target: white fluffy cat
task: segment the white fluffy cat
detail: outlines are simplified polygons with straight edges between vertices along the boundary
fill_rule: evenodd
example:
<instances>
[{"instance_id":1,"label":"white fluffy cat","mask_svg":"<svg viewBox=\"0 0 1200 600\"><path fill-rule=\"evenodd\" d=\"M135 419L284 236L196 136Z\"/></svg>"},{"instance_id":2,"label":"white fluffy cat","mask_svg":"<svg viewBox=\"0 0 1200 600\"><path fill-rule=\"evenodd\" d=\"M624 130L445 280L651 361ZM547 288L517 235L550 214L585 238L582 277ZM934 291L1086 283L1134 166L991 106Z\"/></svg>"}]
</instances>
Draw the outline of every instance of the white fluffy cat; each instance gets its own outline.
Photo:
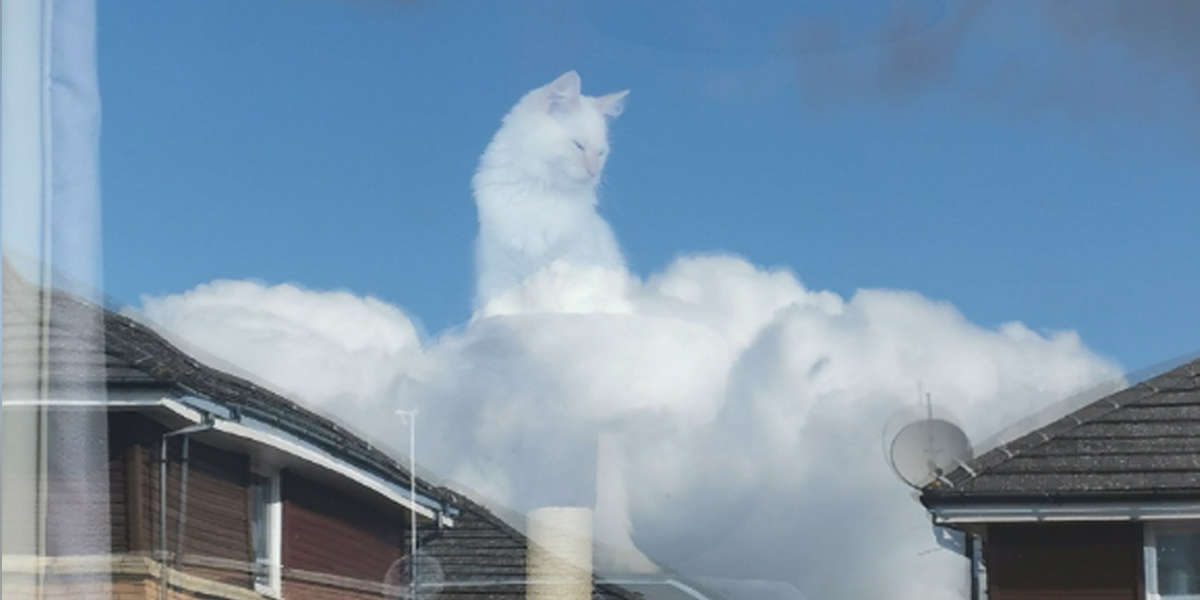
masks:
<instances>
[{"instance_id":1,"label":"white fluffy cat","mask_svg":"<svg viewBox=\"0 0 1200 600\"><path fill-rule=\"evenodd\" d=\"M478 213L479 233L476 245L477 288L476 308L482 307L491 299L516 286L536 272L555 263L624 269L623 259L614 236L606 222L596 213L596 190L608 153L607 121L621 113L628 90L597 97L582 96L578 73L569 71L545 86L529 91L503 119L503 123L483 153L473 180L473 191Z\"/></svg>"}]
</instances>

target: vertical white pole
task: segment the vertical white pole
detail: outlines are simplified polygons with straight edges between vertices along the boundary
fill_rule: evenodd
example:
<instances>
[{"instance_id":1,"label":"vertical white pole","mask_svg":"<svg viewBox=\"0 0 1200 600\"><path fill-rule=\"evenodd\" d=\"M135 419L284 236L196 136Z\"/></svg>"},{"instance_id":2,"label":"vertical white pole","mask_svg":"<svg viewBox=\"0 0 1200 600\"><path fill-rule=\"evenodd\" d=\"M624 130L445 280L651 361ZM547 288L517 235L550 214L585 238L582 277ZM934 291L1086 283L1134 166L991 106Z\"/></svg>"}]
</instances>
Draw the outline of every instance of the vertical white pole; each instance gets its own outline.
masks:
<instances>
[{"instance_id":1,"label":"vertical white pole","mask_svg":"<svg viewBox=\"0 0 1200 600\"><path fill-rule=\"evenodd\" d=\"M412 597L416 600L417 596L417 537L416 494L415 452L416 418L417 412L414 408L410 413L409 421L410 433L410 446L409 450L410 462L410 503L411 553L410 563L412 571L411 575Z\"/></svg>"},{"instance_id":2,"label":"vertical white pole","mask_svg":"<svg viewBox=\"0 0 1200 600\"><path fill-rule=\"evenodd\" d=\"M409 462L410 484L410 550L409 559L410 593L413 600L417 599L417 538L416 493L417 481L415 467L415 446L417 409L411 410L395 410L396 414L402 415L405 419L409 426Z\"/></svg>"}]
</instances>

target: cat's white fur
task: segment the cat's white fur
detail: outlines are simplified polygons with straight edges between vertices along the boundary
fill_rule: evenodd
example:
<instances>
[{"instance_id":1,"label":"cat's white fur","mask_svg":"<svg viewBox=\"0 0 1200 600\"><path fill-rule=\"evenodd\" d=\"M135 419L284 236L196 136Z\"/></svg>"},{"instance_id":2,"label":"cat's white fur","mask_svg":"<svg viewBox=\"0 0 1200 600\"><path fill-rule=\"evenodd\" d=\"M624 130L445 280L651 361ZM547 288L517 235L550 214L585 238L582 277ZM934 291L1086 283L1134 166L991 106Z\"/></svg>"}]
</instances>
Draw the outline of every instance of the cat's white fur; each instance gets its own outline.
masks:
<instances>
[{"instance_id":1,"label":"cat's white fur","mask_svg":"<svg viewBox=\"0 0 1200 600\"><path fill-rule=\"evenodd\" d=\"M624 262L615 238L607 223L596 213L596 190L609 150L607 121L621 114L627 90L597 97L581 95L579 75L572 70L544 86L526 93L503 119L503 123L483 153L473 180L473 191L478 213L479 232L476 244L477 289L476 308L522 283L527 277L554 263L624 269Z\"/></svg>"}]
</instances>

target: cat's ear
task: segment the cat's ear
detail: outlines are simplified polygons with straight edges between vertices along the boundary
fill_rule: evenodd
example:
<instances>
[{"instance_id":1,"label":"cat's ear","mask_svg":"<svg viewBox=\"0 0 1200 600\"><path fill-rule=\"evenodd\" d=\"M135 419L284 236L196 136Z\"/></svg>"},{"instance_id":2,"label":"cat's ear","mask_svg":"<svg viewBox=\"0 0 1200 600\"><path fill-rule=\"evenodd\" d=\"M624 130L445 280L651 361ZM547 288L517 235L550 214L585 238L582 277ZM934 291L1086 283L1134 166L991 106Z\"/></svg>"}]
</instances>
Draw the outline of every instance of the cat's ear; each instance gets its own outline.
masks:
<instances>
[{"instance_id":1,"label":"cat's ear","mask_svg":"<svg viewBox=\"0 0 1200 600\"><path fill-rule=\"evenodd\" d=\"M607 117L614 118L618 116L623 112L626 98L629 93L629 89L617 92L598 97L594 100L599 111Z\"/></svg>"},{"instance_id":2,"label":"cat's ear","mask_svg":"<svg viewBox=\"0 0 1200 600\"><path fill-rule=\"evenodd\" d=\"M565 73L554 80L545 87L548 108L550 112L560 112L573 108L578 105L581 91L581 81L578 74L573 70Z\"/></svg>"}]
</instances>

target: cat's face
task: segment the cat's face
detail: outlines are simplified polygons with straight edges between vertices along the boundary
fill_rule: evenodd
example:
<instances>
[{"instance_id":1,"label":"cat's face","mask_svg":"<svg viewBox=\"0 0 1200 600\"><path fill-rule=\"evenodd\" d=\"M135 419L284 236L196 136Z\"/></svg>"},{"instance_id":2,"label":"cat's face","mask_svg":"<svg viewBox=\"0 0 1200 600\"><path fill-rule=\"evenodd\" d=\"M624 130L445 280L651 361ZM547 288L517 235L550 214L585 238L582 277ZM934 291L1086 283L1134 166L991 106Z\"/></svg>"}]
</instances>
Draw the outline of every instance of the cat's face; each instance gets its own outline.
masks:
<instances>
[{"instance_id":1,"label":"cat's face","mask_svg":"<svg viewBox=\"0 0 1200 600\"><path fill-rule=\"evenodd\" d=\"M519 121L508 125L521 128L523 135L519 135L520 152L529 163L526 167L552 184L569 187L592 187L599 180L609 153L607 122L621 113L627 91L596 97L585 96L580 93L580 78L572 71L561 76L549 84L528 94L519 105L521 112Z\"/></svg>"}]
</instances>

